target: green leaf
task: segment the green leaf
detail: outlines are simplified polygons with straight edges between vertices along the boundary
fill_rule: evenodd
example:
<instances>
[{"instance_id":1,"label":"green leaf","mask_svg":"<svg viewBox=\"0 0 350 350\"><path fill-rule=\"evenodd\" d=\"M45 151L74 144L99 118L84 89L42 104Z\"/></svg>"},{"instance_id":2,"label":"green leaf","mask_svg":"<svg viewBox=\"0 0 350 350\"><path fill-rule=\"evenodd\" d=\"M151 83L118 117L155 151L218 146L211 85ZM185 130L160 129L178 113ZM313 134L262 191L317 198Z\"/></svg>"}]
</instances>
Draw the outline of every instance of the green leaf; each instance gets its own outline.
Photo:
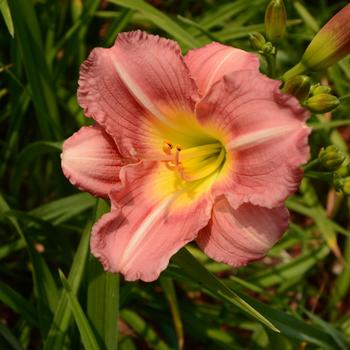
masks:
<instances>
[{"instance_id":1,"label":"green leaf","mask_svg":"<svg viewBox=\"0 0 350 350\"><path fill-rule=\"evenodd\" d=\"M52 142L38 141L40 142L35 142L28 145L22 150L18 157L16 162L16 166L14 169L13 175L11 183L13 193L18 194L22 177L24 172L28 169L32 162L37 158L44 155L51 154L60 154L62 147L62 142Z\"/></svg>"},{"instance_id":2,"label":"green leaf","mask_svg":"<svg viewBox=\"0 0 350 350\"><path fill-rule=\"evenodd\" d=\"M10 0L9 5L15 29L15 36L21 51L23 64L25 68L30 86L32 100L35 108L38 124L43 138L47 140L60 140L63 138L59 116L55 89L50 69L45 58L45 54L39 25L32 1L24 0Z\"/></svg>"},{"instance_id":3,"label":"green leaf","mask_svg":"<svg viewBox=\"0 0 350 350\"><path fill-rule=\"evenodd\" d=\"M346 350L350 348L350 344L349 339L346 339L346 337L334 327L329 323L323 320L319 317L310 312L305 309L304 308L304 313L316 324L320 326L323 330L333 338L335 345L336 343L340 350Z\"/></svg>"},{"instance_id":4,"label":"green leaf","mask_svg":"<svg viewBox=\"0 0 350 350\"><path fill-rule=\"evenodd\" d=\"M59 271L60 278L69 302L68 304L72 312L80 334L82 342L86 350L99 350L100 348L97 342L93 331L90 324L83 311L78 301L71 288L69 283L62 272Z\"/></svg>"},{"instance_id":5,"label":"green leaf","mask_svg":"<svg viewBox=\"0 0 350 350\"><path fill-rule=\"evenodd\" d=\"M162 12L158 10L149 4L144 1L140 0L130 0L126 1L122 0L108 0L112 3L120 6L139 11L146 16L151 21L157 26L165 31L171 35L177 40L182 43L188 48L192 48L201 46L200 42L179 25Z\"/></svg>"},{"instance_id":6,"label":"green leaf","mask_svg":"<svg viewBox=\"0 0 350 350\"><path fill-rule=\"evenodd\" d=\"M240 309L261 322L274 331L279 332L278 328L256 310L249 304L241 298L218 279L211 273L190 254L186 248L182 248L173 258L173 261L177 264L195 281L199 283L209 290L215 296L220 299L228 302L240 308Z\"/></svg>"},{"instance_id":7,"label":"green leaf","mask_svg":"<svg viewBox=\"0 0 350 350\"><path fill-rule=\"evenodd\" d=\"M17 350L21 350L22 349L16 338L8 328L0 322L0 333L1 335L11 347L11 349Z\"/></svg>"},{"instance_id":8,"label":"green leaf","mask_svg":"<svg viewBox=\"0 0 350 350\"><path fill-rule=\"evenodd\" d=\"M0 246L0 260L5 258L12 254L13 253L26 247L26 244L24 240L20 238L20 239L17 240Z\"/></svg>"},{"instance_id":9,"label":"green leaf","mask_svg":"<svg viewBox=\"0 0 350 350\"><path fill-rule=\"evenodd\" d=\"M173 317L175 328L178 339L178 348L179 350L183 349L184 343L183 325L182 322L175 289L173 280L170 278L161 276L159 281L170 307L171 312Z\"/></svg>"},{"instance_id":10,"label":"green leaf","mask_svg":"<svg viewBox=\"0 0 350 350\"><path fill-rule=\"evenodd\" d=\"M9 32L12 37L14 36L14 30L13 23L10 11L7 0L0 0L0 10L2 14L6 25Z\"/></svg>"},{"instance_id":11,"label":"green leaf","mask_svg":"<svg viewBox=\"0 0 350 350\"><path fill-rule=\"evenodd\" d=\"M271 286L275 284L280 284L290 280L296 278L302 279L307 271L320 261L321 261L328 255L330 250L325 244L319 247L301 255L294 259L284 264L280 264L274 267L271 267L265 271L262 271L247 279L251 284L266 288Z\"/></svg>"},{"instance_id":12,"label":"green leaf","mask_svg":"<svg viewBox=\"0 0 350 350\"><path fill-rule=\"evenodd\" d=\"M96 199L91 195L87 193L81 193L62 198L41 206L30 211L29 214L40 218L43 220L51 222L53 225L57 225L70 219L74 217L84 211L89 209L93 207L96 201Z\"/></svg>"},{"instance_id":13,"label":"green leaf","mask_svg":"<svg viewBox=\"0 0 350 350\"><path fill-rule=\"evenodd\" d=\"M330 336L326 333L321 330L283 312L279 310L264 304L252 298L237 292L241 297L243 299L251 305L266 317L267 317L277 326L281 333L291 338L296 339L300 341L304 341L318 346L322 349L327 350L334 350L334 342Z\"/></svg>"},{"instance_id":14,"label":"green leaf","mask_svg":"<svg viewBox=\"0 0 350 350\"><path fill-rule=\"evenodd\" d=\"M31 242L22 230L20 226L15 218L9 217L8 220L14 228L17 233L25 242L33 268L33 281L35 288L36 300L38 304L40 325L40 328L44 336L47 333L53 311L56 307L58 299L58 292L56 284L51 272L43 258L34 248ZM4 198L0 194L0 214L4 213L10 209Z\"/></svg>"},{"instance_id":15,"label":"green leaf","mask_svg":"<svg viewBox=\"0 0 350 350\"><path fill-rule=\"evenodd\" d=\"M0 281L0 301L9 307L14 311L20 315L22 319L23 319L33 326L38 326L38 322L36 316L36 311L32 304L28 302L25 298L16 291L9 286L4 283Z\"/></svg>"},{"instance_id":16,"label":"green leaf","mask_svg":"<svg viewBox=\"0 0 350 350\"><path fill-rule=\"evenodd\" d=\"M123 309L120 313L121 318L128 324L132 327L134 331L146 341L150 348L157 350L170 350L170 348L158 335L152 327L135 312L128 309Z\"/></svg>"},{"instance_id":17,"label":"green leaf","mask_svg":"<svg viewBox=\"0 0 350 350\"><path fill-rule=\"evenodd\" d=\"M72 314L71 310L68 306L68 301L66 293L62 293L59 300L44 347L44 350L59 350L63 349L63 344L69 328ZM82 283L86 265L87 258L89 253L89 249L90 233L92 225L90 221L86 226L84 230L72 264L68 279L73 294L76 296Z\"/></svg>"},{"instance_id":18,"label":"green leaf","mask_svg":"<svg viewBox=\"0 0 350 350\"><path fill-rule=\"evenodd\" d=\"M105 272L102 267L101 263L91 256L90 257L88 267L88 298L87 313L92 326L99 342L100 347L110 350L116 350L118 345L118 329L117 324L119 315L119 275ZM94 221L97 221L105 212L109 211L109 206L104 200L99 200L94 217Z\"/></svg>"}]
</instances>

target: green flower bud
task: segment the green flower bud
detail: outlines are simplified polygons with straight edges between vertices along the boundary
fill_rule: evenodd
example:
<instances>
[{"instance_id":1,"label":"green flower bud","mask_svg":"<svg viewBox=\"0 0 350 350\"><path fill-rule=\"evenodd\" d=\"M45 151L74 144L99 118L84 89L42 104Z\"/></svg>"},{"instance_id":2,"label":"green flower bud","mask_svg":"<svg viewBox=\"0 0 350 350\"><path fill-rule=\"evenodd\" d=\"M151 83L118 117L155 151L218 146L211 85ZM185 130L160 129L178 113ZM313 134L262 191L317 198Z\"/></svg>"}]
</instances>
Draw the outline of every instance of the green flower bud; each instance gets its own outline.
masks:
<instances>
[{"instance_id":1,"label":"green flower bud","mask_svg":"<svg viewBox=\"0 0 350 350\"><path fill-rule=\"evenodd\" d=\"M302 74L307 70L318 70L325 69L334 64L350 53L350 3L331 18L321 29L315 36L307 48L300 62L283 75L283 80L285 81L294 75Z\"/></svg>"},{"instance_id":2,"label":"green flower bud","mask_svg":"<svg viewBox=\"0 0 350 350\"><path fill-rule=\"evenodd\" d=\"M252 46L255 50L263 50L264 44L265 46L266 41L264 37L261 33L257 32L252 32L254 33L249 34L249 39Z\"/></svg>"},{"instance_id":3,"label":"green flower bud","mask_svg":"<svg viewBox=\"0 0 350 350\"><path fill-rule=\"evenodd\" d=\"M346 156L338 147L334 145L329 145L331 146L326 147L326 149L323 148L320 150L318 158L321 165L325 168L332 171L336 170L339 168L346 158Z\"/></svg>"},{"instance_id":4,"label":"green flower bud","mask_svg":"<svg viewBox=\"0 0 350 350\"><path fill-rule=\"evenodd\" d=\"M329 94L322 93L311 97L304 102L304 106L308 108L311 111L315 113L325 113L331 111L337 107L340 103L339 99L336 96Z\"/></svg>"},{"instance_id":5,"label":"green flower bud","mask_svg":"<svg viewBox=\"0 0 350 350\"><path fill-rule=\"evenodd\" d=\"M310 79L308 76L302 75L297 75L288 80L287 81L284 86L283 89L284 92L291 95L295 97L300 101L302 101L306 99L309 95L310 89Z\"/></svg>"},{"instance_id":6,"label":"green flower bud","mask_svg":"<svg viewBox=\"0 0 350 350\"><path fill-rule=\"evenodd\" d=\"M336 173L338 177L342 177L342 178L346 177L350 175L350 163L346 164L348 165L344 165L340 167L340 168L336 170Z\"/></svg>"},{"instance_id":7,"label":"green flower bud","mask_svg":"<svg viewBox=\"0 0 350 350\"><path fill-rule=\"evenodd\" d=\"M325 86L318 84L316 85L314 85L311 89L311 94L314 95L325 94L329 94L331 92L331 88L329 86Z\"/></svg>"},{"instance_id":8,"label":"green flower bud","mask_svg":"<svg viewBox=\"0 0 350 350\"><path fill-rule=\"evenodd\" d=\"M283 0L271 0L266 9L265 14L265 30L268 40L274 43L278 42L284 35L286 29L287 15L285 6Z\"/></svg>"},{"instance_id":9,"label":"green flower bud","mask_svg":"<svg viewBox=\"0 0 350 350\"><path fill-rule=\"evenodd\" d=\"M275 54L275 48L271 42L266 42L262 49L263 50L259 50L264 54L267 55L271 55Z\"/></svg>"},{"instance_id":10,"label":"green flower bud","mask_svg":"<svg viewBox=\"0 0 350 350\"><path fill-rule=\"evenodd\" d=\"M350 195L350 177L347 177L343 179L342 186L341 188L344 193L344 194L349 195Z\"/></svg>"}]
</instances>

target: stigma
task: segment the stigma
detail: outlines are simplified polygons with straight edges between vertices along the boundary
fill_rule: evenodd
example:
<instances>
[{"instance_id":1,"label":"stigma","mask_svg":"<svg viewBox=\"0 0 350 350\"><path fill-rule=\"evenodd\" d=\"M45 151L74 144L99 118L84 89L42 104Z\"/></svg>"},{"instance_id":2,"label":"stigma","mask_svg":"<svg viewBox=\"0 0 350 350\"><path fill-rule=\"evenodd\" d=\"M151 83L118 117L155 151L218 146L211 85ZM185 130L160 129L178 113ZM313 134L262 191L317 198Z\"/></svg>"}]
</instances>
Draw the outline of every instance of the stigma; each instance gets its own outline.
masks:
<instances>
[{"instance_id":1,"label":"stigma","mask_svg":"<svg viewBox=\"0 0 350 350\"><path fill-rule=\"evenodd\" d=\"M220 142L216 142L192 147L184 148L179 144L174 145L171 141L164 140L162 149L167 156L171 156L171 160L165 162L169 170L177 172L182 180L190 182L200 180L209 176L216 172L220 171L226 159L226 150Z\"/></svg>"}]
</instances>

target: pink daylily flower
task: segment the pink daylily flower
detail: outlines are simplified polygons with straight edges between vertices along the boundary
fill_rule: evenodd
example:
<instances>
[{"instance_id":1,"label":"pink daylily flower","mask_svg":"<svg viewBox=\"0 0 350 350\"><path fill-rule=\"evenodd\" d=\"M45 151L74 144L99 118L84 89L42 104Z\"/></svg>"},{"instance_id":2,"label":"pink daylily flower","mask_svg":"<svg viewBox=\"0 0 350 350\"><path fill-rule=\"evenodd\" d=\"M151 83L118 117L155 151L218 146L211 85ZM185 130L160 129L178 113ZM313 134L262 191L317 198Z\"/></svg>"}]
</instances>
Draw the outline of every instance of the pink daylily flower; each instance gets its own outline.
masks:
<instances>
[{"instance_id":1,"label":"pink daylily flower","mask_svg":"<svg viewBox=\"0 0 350 350\"><path fill-rule=\"evenodd\" d=\"M112 48L95 48L81 67L78 94L78 100L86 115L96 121L95 125L82 128L64 143L62 157L62 169L72 184L97 196L108 198L111 202L111 211L103 216L93 227L91 241L91 253L100 260L107 271L120 272L129 280L154 281L167 266L171 256L193 239L210 258L236 267L263 257L287 228L289 214L283 204L286 198L296 191L302 174L299 166L308 159L309 150L307 140L309 129L305 123L308 114L294 97L279 92L280 82L268 78L260 73L258 58L253 54L234 48L215 43L190 51L184 58L176 42L137 31L120 34Z\"/></svg>"}]
</instances>

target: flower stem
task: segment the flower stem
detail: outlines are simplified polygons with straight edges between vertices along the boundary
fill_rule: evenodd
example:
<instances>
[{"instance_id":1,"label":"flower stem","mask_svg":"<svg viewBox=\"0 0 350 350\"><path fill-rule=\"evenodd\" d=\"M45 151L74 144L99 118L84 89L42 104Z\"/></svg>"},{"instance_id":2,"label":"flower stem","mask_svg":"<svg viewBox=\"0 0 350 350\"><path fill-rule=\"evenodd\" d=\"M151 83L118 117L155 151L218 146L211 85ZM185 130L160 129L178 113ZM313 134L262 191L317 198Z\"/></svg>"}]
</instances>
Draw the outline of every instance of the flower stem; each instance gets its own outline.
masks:
<instances>
[{"instance_id":1,"label":"flower stem","mask_svg":"<svg viewBox=\"0 0 350 350\"><path fill-rule=\"evenodd\" d=\"M319 159L317 158L315 159L314 159L307 164L303 167L304 172L306 172L310 170L310 169L314 167L319 163Z\"/></svg>"},{"instance_id":2,"label":"flower stem","mask_svg":"<svg viewBox=\"0 0 350 350\"><path fill-rule=\"evenodd\" d=\"M276 64L277 48L276 51L272 54L268 54L265 56L267 61L268 67L268 73L269 77L274 78L276 77Z\"/></svg>"},{"instance_id":3,"label":"flower stem","mask_svg":"<svg viewBox=\"0 0 350 350\"><path fill-rule=\"evenodd\" d=\"M286 81L292 77L296 75L297 75L301 74L305 72L307 68L303 63L300 62L297 64L285 73L284 74L282 77L282 80L285 81Z\"/></svg>"},{"instance_id":4,"label":"flower stem","mask_svg":"<svg viewBox=\"0 0 350 350\"><path fill-rule=\"evenodd\" d=\"M350 99L350 94L345 94L347 95L344 95L340 97L339 98L340 101L342 101L346 99Z\"/></svg>"}]
</instances>

